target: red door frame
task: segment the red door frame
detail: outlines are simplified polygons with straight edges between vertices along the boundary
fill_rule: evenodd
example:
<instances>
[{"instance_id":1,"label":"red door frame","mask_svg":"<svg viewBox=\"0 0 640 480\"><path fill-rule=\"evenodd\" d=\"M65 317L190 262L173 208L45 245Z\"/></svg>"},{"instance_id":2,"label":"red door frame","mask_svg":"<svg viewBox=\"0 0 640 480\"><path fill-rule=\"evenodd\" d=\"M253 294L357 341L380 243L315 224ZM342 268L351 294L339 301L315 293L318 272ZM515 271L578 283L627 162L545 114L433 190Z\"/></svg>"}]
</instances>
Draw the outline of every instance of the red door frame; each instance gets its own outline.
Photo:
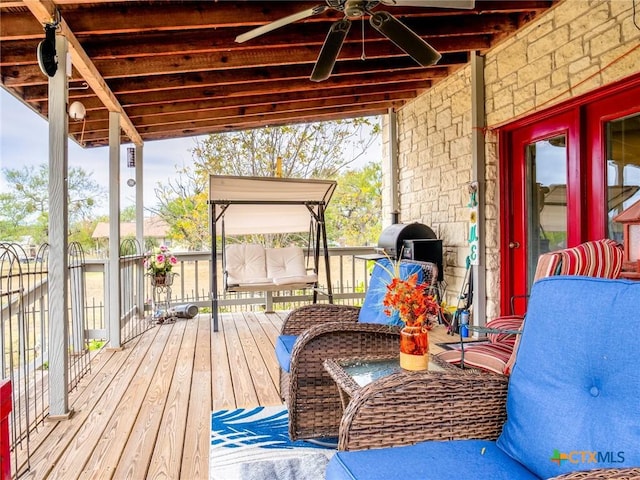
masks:
<instances>
[{"instance_id":1,"label":"red door frame","mask_svg":"<svg viewBox=\"0 0 640 480\"><path fill-rule=\"evenodd\" d=\"M568 223L569 236L567 240L569 247L590 239L604 238L606 215L605 209L606 179L604 133L604 122L640 111L640 72L627 78L516 121L500 128L498 132L499 152L500 224L500 273L501 277L500 306L502 315L511 313L510 298L526 290L526 250L520 253L525 259L517 269L512 266L512 256L509 246L513 232L518 231L513 210L517 202L525 206L526 199L521 196L524 188L519 189L519 197L513 199L514 186L510 180L514 178L524 178L525 170L524 155L521 156L517 165L513 154L515 146L514 141L525 141L514 137L527 134L534 138L544 138L544 131L549 132L563 123L559 118L573 117L569 131L574 131L577 136L570 134L567 144L570 164L567 177L568 187L568 200L575 215L570 216Z\"/></svg>"},{"instance_id":2,"label":"red door frame","mask_svg":"<svg viewBox=\"0 0 640 480\"><path fill-rule=\"evenodd\" d=\"M593 219L603 219L599 222L588 222L586 235L588 239L596 239L605 237L607 212L605 207L607 195L605 128L605 123L609 121L640 113L640 80L634 85L628 86L624 91L620 91L590 104L585 107L586 137L590 140L586 150L587 163L590 167L590 173L586 179L587 189L592 194L587 196L587 207Z\"/></svg>"}]
</instances>

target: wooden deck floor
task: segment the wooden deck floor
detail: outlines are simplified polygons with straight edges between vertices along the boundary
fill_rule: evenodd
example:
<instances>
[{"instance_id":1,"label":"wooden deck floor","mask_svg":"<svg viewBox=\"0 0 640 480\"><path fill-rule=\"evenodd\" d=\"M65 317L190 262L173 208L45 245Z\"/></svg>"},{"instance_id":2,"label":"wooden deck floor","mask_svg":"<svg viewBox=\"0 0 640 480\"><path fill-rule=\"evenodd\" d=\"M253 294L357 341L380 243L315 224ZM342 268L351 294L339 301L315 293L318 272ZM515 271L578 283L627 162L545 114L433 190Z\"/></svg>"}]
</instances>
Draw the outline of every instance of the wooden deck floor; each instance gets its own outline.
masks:
<instances>
[{"instance_id":1,"label":"wooden deck floor","mask_svg":"<svg viewBox=\"0 0 640 480\"><path fill-rule=\"evenodd\" d=\"M286 312L277 312L271 314L255 313L226 314L222 316L220 331L212 334L210 316L200 315L194 319L157 326L130 342L120 351L103 351L93 360L91 372L70 395L70 406L74 413L70 419L57 422L49 421L31 436L31 463L29 471L19 477L33 479L167 479L196 480L208 478L210 412L219 409L261 405L276 405L282 403L277 390L278 374L274 343ZM456 340L437 327L431 336L432 351L437 351L436 342Z\"/></svg>"}]
</instances>

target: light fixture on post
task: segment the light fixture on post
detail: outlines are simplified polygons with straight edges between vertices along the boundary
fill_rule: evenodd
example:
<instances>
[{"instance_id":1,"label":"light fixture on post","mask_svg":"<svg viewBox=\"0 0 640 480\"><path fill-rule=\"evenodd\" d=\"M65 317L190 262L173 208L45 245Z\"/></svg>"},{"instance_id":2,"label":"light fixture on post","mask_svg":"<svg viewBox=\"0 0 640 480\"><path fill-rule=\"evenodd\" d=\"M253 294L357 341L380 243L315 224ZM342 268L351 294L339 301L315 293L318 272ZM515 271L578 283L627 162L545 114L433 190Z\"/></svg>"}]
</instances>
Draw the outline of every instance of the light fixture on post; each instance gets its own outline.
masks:
<instances>
[{"instance_id":1,"label":"light fixture on post","mask_svg":"<svg viewBox=\"0 0 640 480\"><path fill-rule=\"evenodd\" d=\"M38 44L37 51L37 58L39 66L42 72L49 77L53 77L57 71L58 63L56 48L55 32L57 27L57 23L45 24L45 39Z\"/></svg>"},{"instance_id":2,"label":"light fixture on post","mask_svg":"<svg viewBox=\"0 0 640 480\"><path fill-rule=\"evenodd\" d=\"M68 113L71 119L75 121L80 121L85 119L86 113L86 108L82 103L78 101L74 101L69 107Z\"/></svg>"},{"instance_id":3,"label":"light fixture on post","mask_svg":"<svg viewBox=\"0 0 640 480\"><path fill-rule=\"evenodd\" d=\"M79 141L80 145L84 146L83 140L86 122L86 108L80 101L75 101L71 103L68 109L68 114L70 118L74 121L83 121L81 136Z\"/></svg>"}]
</instances>

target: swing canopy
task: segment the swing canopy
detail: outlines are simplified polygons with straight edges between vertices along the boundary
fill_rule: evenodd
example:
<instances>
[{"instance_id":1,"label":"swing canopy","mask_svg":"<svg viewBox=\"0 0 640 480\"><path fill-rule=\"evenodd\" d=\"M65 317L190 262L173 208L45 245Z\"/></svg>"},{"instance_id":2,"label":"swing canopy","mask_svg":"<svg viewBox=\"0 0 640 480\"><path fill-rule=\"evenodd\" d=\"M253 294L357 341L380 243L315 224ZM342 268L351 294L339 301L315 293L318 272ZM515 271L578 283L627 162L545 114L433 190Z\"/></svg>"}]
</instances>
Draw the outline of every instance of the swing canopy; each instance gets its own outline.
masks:
<instances>
[{"instance_id":1,"label":"swing canopy","mask_svg":"<svg viewBox=\"0 0 640 480\"><path fill-rule=\"evenodd\" d=\"M336 182L332 180L301 179L266 177L247 177L211 175L209 189L209 203L221 206L222 210L216 218L218 223L224 215L224 235L234 235L305 232L309 230L311 216L326 208L336 187Z\"/></svg>"}]
</instances>

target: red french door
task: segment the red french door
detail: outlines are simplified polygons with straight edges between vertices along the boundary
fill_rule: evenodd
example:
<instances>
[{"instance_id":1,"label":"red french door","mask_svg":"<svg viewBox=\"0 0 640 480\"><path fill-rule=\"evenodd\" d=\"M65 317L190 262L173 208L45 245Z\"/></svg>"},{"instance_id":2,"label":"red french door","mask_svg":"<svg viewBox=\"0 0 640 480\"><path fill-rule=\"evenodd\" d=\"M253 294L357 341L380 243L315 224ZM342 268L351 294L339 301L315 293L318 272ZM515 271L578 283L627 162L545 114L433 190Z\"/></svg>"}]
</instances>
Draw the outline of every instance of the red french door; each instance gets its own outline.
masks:
<instances>
[{"instance_id":1,"label":"red french door","mask_svg":"<svg viewBox=\"0 0 640 480\"><path fill-rule=\"evenodd\" d=\"M545 112L541 112L500 130L500 203L501 295L501 314L524 313L526 309L526 297L532 284L539 254L572 246L591 239L608 238L622 242L621 226L615 222L615 216L640 199L640 73Z\"/></svg>"},{"instance_id":2,"label":"red french door","mask_svg":"<svg viewBox=\"0 0 640 480\"><path fill-rule=\"evenodd\" d=\"M581 170L578 153L574 146L578 140L579 119L576 110L570 110L530 125L517 129L509 134L508 162L503 163L507 174L502 178L504 183L502 191L507 193L502 211L508 216L502 224L507 226L502 239L502 258L507 281L502 283L510 288L503 296L502 312L524 313L526 309L526 296L533 281L538 256L546 252L564 248L580 237L582 207L579 177Z\"/></svg>"}]
</instances>

